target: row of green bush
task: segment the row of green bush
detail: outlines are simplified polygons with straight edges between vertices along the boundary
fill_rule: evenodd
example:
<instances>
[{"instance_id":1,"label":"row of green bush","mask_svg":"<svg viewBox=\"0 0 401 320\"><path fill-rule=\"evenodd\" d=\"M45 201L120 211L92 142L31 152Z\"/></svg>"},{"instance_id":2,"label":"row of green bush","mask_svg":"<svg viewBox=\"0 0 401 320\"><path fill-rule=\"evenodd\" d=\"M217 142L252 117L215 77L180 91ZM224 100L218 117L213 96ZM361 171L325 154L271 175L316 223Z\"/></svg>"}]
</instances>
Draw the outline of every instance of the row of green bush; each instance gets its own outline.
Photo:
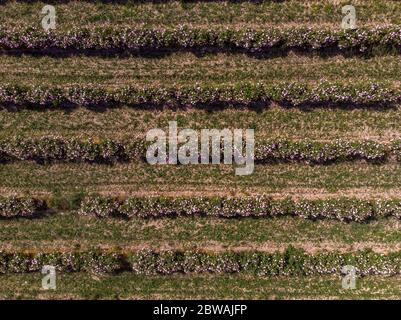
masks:
<instances>
[{"instance_id":1,"label":"row of green bush","mask_svg":"<svg viewBox=\"0 0 401 320\"><path fill-rule=\"evenodd\" d=\"M108 89L101 87L79 85L68 87L49 87L0 84L0 105L34 109L53 108L68 108L79 106L92 108L101 107L106 108L122 106L150 109L157 107L170 108L177 108L194 107L199 108L230 107L265 108L274 103L286 107L297 107L302 109L314 107L325 107L338 106L346 108L351 108L356 106L377 107L388 107L401 102L401 86L396 87L381 83L360 83L346 84L338 82L332 83L323 81L312 85L299 83L243 83L235 85L205 86L143 87L130 86L114 89Z\"/></svg>"},{"instance_id":2,"label":"row of green bush","mask_svg":"<svg viewBox=\"0 0 401 320\"><path fill-rule=\"evenodd\" d=\"M144 250L126 253L96 250L76 252L28 253L0 252L0 273L14 273L37 272L45 265L52 265L60 272L80 272L80 271L101 273L127 271L143 275L162 274L166 275L177 273L248 273L263 276L323 275L336 274L341 274L343 267L347 265L355 267L357 275L399 275L401 270L401 252L393 252L385 255L368 250L347 253L331 252L322 252L311 255L299 249L290 247L283 252L268 253L255 251L225 252L220 253L201 251L160 251Z\"/></svg>"},{"instance_id":3,"label":"row of green bush","mask_svg":"<svg viewBox=\"0 0 401 320\"><path fill-rule=\"evenodd\" d=\"M145 218L159 218L185 216L203 216L233 218L250 217L261 218L291 216L314 220L319 219L332 219L349 222L362 222L380 218L392 217L401 219L401 199L365 200L353 198L337 198L310 200L311 199L295 200L290 198L280 199L273 199L267 196L243 197L239 198L219 197L137 197L121 198L90 195L86 196L82 195L74 201L74 206L73 210L78 209L79 214L98 217ZM16 218L20 217L31 218L40 217L51 209L57 211L57 201L51 198L46 200L33 198L19 197L0 197L0 218Z\"/></svg>"},{"instance_id":4,"label":"row of green bush","mask_svg":"<svg viewBox=\"0 0 401 320\"><path fill-rule=\"evenodd\" d=\"M268 53L275 50L282 51L294 50L311 51L333 50L340 51L368 52L376 48L388 50L399 50L401 46L401 37L400 26L380 26L372 28L363 28L352 30L332 30L320 28L302 28L296 27L259 29L198 28L182 26L172 29L125 28L109 28L89 27L77 28L64 33L56 31L46 32L39 28L9 27L2 25L0 29L0 50L20 50L47 53L70 52L84 53L89 52L101 52L105 54L126 52L133 53L156 52L170 50L214 50L235 51L251 53Z\"/></svg>"},{"instance_id":5,"label":"row of green bush","mask_svg":"<svg viewBox=\"0 0 401 320\"><path fill-rule=\"evenodd\" d=\"M9 197L0 197L0 218L16 218L20 217L31 218L38 217L44 213L48 208L47 202L43 200L34 198Z\"/></svg>"},{"instance_id":6,"label":"row of green bush","mask_svg":"<svg viewBox=\"0 0 401 320\"><path fill-rule=\"evenodd\" d=\"M108 139L77 139L71 138L67 139L59 137L23 138L19 137L14 139L0 140L0 162L5 162L29 160L41 163L47 163L56 161L69 162L108 163L131 161L146 161L146 149L153 141L147 142L143 139L135 139L131 141L120 141ZM315 164L327 164L337 162L360 160L377 163L381 163L391 160L401 161L401 140L395 140L388 143L381 143L367 140L355 141L336 140L331 142L322 142L309 140L293 141L277 139L273 140L255 141L254 159L256 163L293 162L303 162ZM224 155L224 143L220 147L222 160ZM199 160L201 149L199 145L198 150Z\"/></svg>"},{"instance_id":7,"label":"row of green bush","mask_svg":"<svg viewBox=\"0 0 401 320\"><path fill-rule=\"evenodd\" d=\"M7 162L19 160L31 160L40 163L45 163L54 161L77 162L103 163L120 162L124 161L145 159L145 154L146 150L144 141L137 139L123 143L107 139L66 139L59 137L45 137L33 139L17 137L13 139L0 140L0 162Z\"/></svg>"},{"instance_id":8,"label":"row of green bush","mask_svg":"<svg viewBox=\"0 0 401 320\"><path fill-rule=\"evenodd\" d=\"M232 218L249 217L264 218L269 217L292 216L315 220L320 219L332 219L349 222L353 221L358 222L368 221L372 219L387 217L401 218L401 199L379 200L364 200L352 198L321 199L313 200L273 199L267 196L245 197L239 198L217 197L132 197L124 199L100 196L88 196L83 199L79 210L80 214L101 217L146 218L156 218L199 215L206 216Z\"/></svg>"}]
</instances>

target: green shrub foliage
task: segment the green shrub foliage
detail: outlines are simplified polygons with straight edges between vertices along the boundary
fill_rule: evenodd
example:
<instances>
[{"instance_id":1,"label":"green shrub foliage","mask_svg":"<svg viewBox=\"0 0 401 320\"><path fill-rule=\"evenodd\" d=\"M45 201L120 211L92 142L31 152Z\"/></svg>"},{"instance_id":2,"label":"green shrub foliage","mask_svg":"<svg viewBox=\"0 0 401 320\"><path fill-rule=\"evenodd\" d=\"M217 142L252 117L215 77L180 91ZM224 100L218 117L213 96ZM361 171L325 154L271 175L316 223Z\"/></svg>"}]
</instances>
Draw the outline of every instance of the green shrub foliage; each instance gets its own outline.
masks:
<instances>
[{"instance_id":1,"label":"green shrub foliage","mask_svg":"<svg viewBox=\"0 0 401 320\"><path fill-rule=\"evenodd\" d=\"M353 30L333 30L317 28L304 28L294 27L290 28L246 29L239 30L226 28L198 28L179 26L173 29L125 28L106 28L90 27L76 28L67 32L46 32L39 28L9 27L0 25L0 49L7 51L21 50L30 52L55 54L66 52L107 54L116 53L129 53L134 54L184 50L197 51L214 50L255 54L264 54L279 51L297 50L314 52L329 51L342 52L369 53L375 49L388 50L399 50L401 41L400 25L380 26L372 28L361 28Z\"/></svg>"},{"instance_id":2,"label":"green shrub foliage","mask_svg":"<svg viewBox=\"0 0 401 320\"><path fill-rule=\"evenodd\" d=\"M101 87L87 86L56 87L28 86L5 84L0 84L0 104L4 106L16 106L20 108L42 109L47 108L68 108L79 106L94 108L98 107L107 108L122 106L150 109L157 107L172 108L192 107L201 108L239 107L256 108L267 107L274 103L286 107L295 107L305 109L313 107L336 106L351 108L356 106L377 107L386 107L401 102L401 87L395 87L382 83L364 83L344 84L339 82L331 83L323 81L313 85L297 83L244 83L233 85L205 86L145 87L128 86L115 89L109 89Z\"/></svg>"},{"instance_id":3,"label":"green shrub foliage","mask_svg":"<svg viewBox=\"0 0 401 320\"><path fill-rule=\"evenodd\" d=\"M275 199L265 196L243 198L209 197L188 198L180 197L136 197L121 199L109 197L92 196L84 199L79 210L80 214L102 217L147 218L156 218L197 215L229 218L252 217L269 217L292 216L315 220L320 219L333 219L348 222L362 222L385 217L401 218L401 200L397 199L387 200L363 200L351 198L309 200Z\"/></svg>"},{"instance_id":4,"label":"green shrub foliage","mask_svg":"<svg viewBox=\"0 0 401 320\"><path fill-rule=\"evenodd\" d=\"M35 161L39 163L47 163L56 161L71 162L109 163L131 161L146 161L146 148L151 143L141 139L135 139L131 141L120 141L108 139L69 139L58 137L42 137L33 139L27 138L20 138L0 140L0 162L21 161ZM294 141L280 140L256 141L254 159L256 163L293 162L304 162L314 164L326 164L337 162L360 160L376 163L382 163L393 159L401 162L401 142L397 140L387 143L381 143L367 140L357 141L336 140L331 142L323 142L308 140ZM223 158L224 145L220 146Z\"/></svg>"},{"instance_id":5,"label":"green shrub foliage","mask_svg":"<svg viewBox=\"0 0 401 320\"><path fill-rule=\"evenodd\" d=\"M347 253L331 252L321 252L311 255L299 249L290 247L283 252L276 252L270 253L254 251L225 252L221 253L201 251L160 251L144 250L126 253L95 250L86 251L66 252L30 253L22 252L0 252L0 273L15 273L38 272L45 265L54 265L59 272L84 272L107 273L126 271L144 275L161 274L167 275L177 273L211 273L215 274L230 273L246 273L264 276L322 275L341 274L342 267L346 265L354 266L358 275L384 275L388 276L400 274L401 268L401 252L394 252L387 254L382 254L367 250Z\"/></svg>"},{"instance_id":6,"label":"green shrub foliage","mask_svg":"<svg viewBox=\"0 0 401 320\"><path fill-rule=\"evenodd\" d=\"M30 198L24 198L12 197L8 198L4 197L0 197L0 218L14 218L19 217L32 218L40 216L47 208L46 202L42 200Z\"/></svg>"}]
</instances>

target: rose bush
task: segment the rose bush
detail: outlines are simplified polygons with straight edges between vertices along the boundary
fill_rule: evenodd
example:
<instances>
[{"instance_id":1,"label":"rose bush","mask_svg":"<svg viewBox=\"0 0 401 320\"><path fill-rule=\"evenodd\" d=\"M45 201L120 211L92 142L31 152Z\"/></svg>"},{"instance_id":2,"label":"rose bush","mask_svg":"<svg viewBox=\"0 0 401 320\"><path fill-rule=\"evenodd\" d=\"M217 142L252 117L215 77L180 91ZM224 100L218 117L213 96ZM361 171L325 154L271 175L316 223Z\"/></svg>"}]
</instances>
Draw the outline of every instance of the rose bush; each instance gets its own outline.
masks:
<instances>
[{"instance_id":1,"label":"rose bush","mask_svg":"<svg viewBox=\"0 0 401 320\"><path fill-rule=\"evenodd\" d=\"M47 136L38 138L25 138L19 137L0 141L0 162L25 161L34 161L39 163L60 162L74 162L109 163L131 161L146 161L146 151L151 142L136 138L131 141L120 141L109 139L78 139ZM304 162L314 164L328 164L336 162L342 162L360 160L376 163L382 163L392 160L401 161L401 142L397 140L386 143L367 140L357 141L335 140L331 142L322 142L309 140L292 141L288 140L279 139L275 140L255 141L254 159L256 163L291 162ZM223 159L224 146L222 143L221 150Z\"/></svg>"},{"instance_id":2,"label":"rose bush","mask_svg":"<svg viewBox=\"0 0 401 320\"><path fill-rule=\"evenodd\" d=\"M170 108L187 107L205 108L220 106L228 106L254 108L267 107L273 103L286 107L306 108L328 106L342 106L346 108L357 106L375 107L392 105L401 102L401 87L392 87L385 84L374 83L370 84L361 83L347 84L322 81L313 85L294 83L243 83L236 85L221 85L216 87L202 86L150 87L139 88L132 86L111 90L104 88L89 86L55 87L25 86L5 84L0 84L0 105L34 109L53 108L68 108L79 106L95 108L100 107L110 107L126 106L149 109L156 107Z\"/></svg>"},{"instance_id":3,"label":"rose bush","mask_svg":"<svg viewBox=\"0 0 401 320\"><path fill-rule=\"evenodd\" d=\"M79 213L85 215L91 215L99 217L151 218L158 218L196 215L231 218L250 217L268 217L291 216L314 220L319 219L333 219L348 222L362 222L377 218L390 217L401 218L401 199L379 200L364 200L352 198L323 199L313 200L274 199L264 195L255 197L243 198L213 197L194 197L190 198L178 197L143 197L119 198L96 196L89 196L82 201Z\"/></svg>"},{"instance_id":4,"label":"rose bush","mask_svg":"<svg viewBox=\"0 0 401 320\"><path fill-rule=\"evenodd\" d=\"M18 50L47 53L74 52L78 53L95 52L106 54L115 53L138 53L177 50L216 50L264 54L274 50L279 51L297 50L308 51L314 51L333 50L341 52L351 51L358 53L363 53L371 51L376 48L391 50L401 50L401 29L398 25L369 28L361 28L353 30L328 30L313 28L303 28L295 27L289 28L245 29L241 30L224 28L199 28L180 26L174 29L124 28L108 28L90 27L76 28L67 32L46 32L40 28L28 27L9 27L2 25L0 29L0 50L7 51Z\"/></svg>"},{"instance_id":5,"label":"rose bush","mask_svg":"<svg viewBox=\"0 0 401 320\"><path fill-rule=\"evenodd\" d=\"M4 197L0 197L0 218L12 218L21 217L30 218L37 217L47 209L47 205L45 201L38 199L30 198L8 197L10 198Z\"/></svg>"},{"instance_id":6,"label":"rose bush","mask_svg":"<svg viewBox=\"0 0 401 320\"><path fill-rule=\"evenodd\" d=\"M252 251L227 252L187 251L161 251L145 250L130 252L123 252L103 251L98 249L85 251L36 253L32 252L0 252L0 273L15 273L38 272L45 265L54 265L59 272L83 272L110 273L124 271L130 271L136 274L150 275L154 274L193 273L245 273L268 276L318 275L341 274L342 266L349 265L355 266L357 275L382 275L389 276L401 274L401 252L392 252L385 255L368 250L344 253L334 252L321 252L311 255L300 249L289 247L283 252L278 251L271 253Z\"/></svg>"}]
</instances>

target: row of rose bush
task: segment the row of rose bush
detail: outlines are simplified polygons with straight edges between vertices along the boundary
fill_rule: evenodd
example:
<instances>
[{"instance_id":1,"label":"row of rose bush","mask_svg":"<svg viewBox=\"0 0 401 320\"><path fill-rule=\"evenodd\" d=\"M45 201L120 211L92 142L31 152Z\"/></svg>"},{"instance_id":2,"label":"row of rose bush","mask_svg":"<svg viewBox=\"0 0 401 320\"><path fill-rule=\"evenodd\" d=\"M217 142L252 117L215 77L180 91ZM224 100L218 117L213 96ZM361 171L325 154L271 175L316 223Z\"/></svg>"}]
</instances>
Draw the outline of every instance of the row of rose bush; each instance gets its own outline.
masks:
<instances>
[{"instance_id":1,"label":"row of rose bush","mask_svg":"<svg viewBox=\"0 0 401 320\"><path fill-rule=\"evenodd\" d=\"M310 200L309 199L295 200L289 198L283 199L275 199L263 196L234 198L222 197L139 197L121 198L101 196L88 196L82 200L79 209L79 214L100 217L145 218L158 218L184 216L205 216L231 218L252 217L261 218L291 216L314 220L319 219L332 219L349 222L365 222L373 219L389 217L401 218L401 199L373 200L364 200L352 198L341 198ZM51 199L47 201L42 199L14 197L0 197L0 218L16 218L21 217L30 218L39 217L52 208Z\"/></svg>"},{"instance_id":2,"label":"row of rose bush","mask_svg":"<svg viewBox=\"0 0 401 320\"><path fill-rule=\"evenodd\" d=\"M349 222L363 222L379 218L390 217L401 218L401 199L377 200L364 200L352 198L341 198L312 200L308 199L301 200L285 199L275 199L263 196L234 198L222 197L139 197L121 198L102 196L88 196L81 203L79 214L101 217L144 218L157 218L198 215L203 216L232 218L249 217L263 218L272 217L291 216L314 220L319 219L332 219Z\"/></svg>"},{"instance_id":3,"label":"row of rose bush","mask_svg":"<svg viewBox=\"0 0 401 320\"><path fill-rule=\"evenodd\" d=\"M276 199L266 196L231 198L225 197L138 197L122 198L93 195L84 197L79 206L78 214L100 217L147 218L156 218L199 215L206 216L231 218L250 217L269 217L292 216L308 219L334 219L348 222L352 221L363 222L373 219L389 217L401 218L401 199L373 200L364 200L352 198L341 198L310 200L306 199L301 200L285 199ZM51 198L46 200L26 197L0 197L0 218L14 218L21 217L32 218L40 216L53 207Z\"/></svg>"},{"instance_id":4,"label":"row of rose bush","mask_svg":"<svg viewBox=\"0 0 401 320\"><path fill-rule=\"evenodd\" d=\"M298 50L315 51L331 49L342 51L366 52L378 47L382 48L399 50L401 46L401 29L400 25L386 26L380 26L372 28L361 28L353 30L333 30L318 28L301 28L297 27L281 28L256 29L198 28L182 26L172 29L124 28L110 28L88 27L78 28L65 32L54 31L46 32L42 29L31 27L8 27L3 24L0 28L0 50L29 50L37 52L44 52L54 50L83 52L88 51L123 52L136 53L172 50L198 50L213 49L254 53L268 53L274 49L279 50Z\"/></svg>"},{"instance_id":5,"label":"row of rose bush","mask_svg":"<svg viewBox=\"0 0 401 320\"><path fill-rule=\"evenodd\" d=\"M14 139L0 140L0 162L6 162L18 160L31 160L39 163L43 163L55 161L76 162L105 163L115 162L119 161L138 160L145 156L146 149L144 141L138 139L124 143L108 139L96 140L98 139L66 139L58 137L45 137L33 139L19 137Z\"/></svg>"},{"instance_id":6,"label":"row of rose bush","mask_svg":"<svg viewBox=\"0 0 401 320\"><path fill-rule=\"evenodd\" d=\"M283 252L277 252L270 253L254 251L226 252L218 253L202 251L160 251L144 250L126 253L95 250L80 252L26 253L18 252L0 252L0 273L15 273L38 272L45 265L52 265L60 272L92 272L101 273L125 271L146 275L159 274L167 275L177 273L189 274L198 273L246 273L267 276L320 275L341 274L343 266L350 265L355 267L357 275L398 275L401 271L401 251L393 252L385 255L368 250L345 253L333 252L321 252L311 255L299 249L289 247Z\"/></svg>"},{"instance_id":7,"label":"row of rose bush","mask_svg":"<svg viewBox=\"0 0 401 320\"><path fill-rule=\"evenodd\" d=\"M401 86L392 86L382 83L360 83L346 84L338 82L331 83L324 81L312 85L297 83L245 83L212 87L203 85L167 87L139 87L129 86L116 89L109 89L92 86L51 87L31 86L24 86L13 84L0 84L0 105L39 109L48 108L69 108L79 106L93 108L126 106L149 109L156 107L170 108L187 107L205 108L216 107L241 107L254 108L267 107L273 103L286 107L306 108L328 106L339 106L343 107L368 106L374 107L385 106L390 106L401 102Z\"/></svg>"},{"instance_id":8,"label":"row of rose bush","mask_svg":"<svg viewBox=\"0 0 401 320\"><path fill-rule=\"evenodd\" d=\"M318 164L324 164L336 162L358 160L364 160L377 163L384 162L395 156L396 160L401 160L401 142L397 140L393 141L389 144L366 140L362 141L354 141L336 140L332 142L320 142L303 140L299 141L277 140L255 144L255 160L257 163L272 162L279 162L302 161Z\"/></svg>"},{"instance_id":9,"label":"row of rose bush","mask_svg":"<svg viewBox=\"0 0 401 320\"><path fill-rule=\"evenodd\" d=\"M56 161L73 162L108 163L128 161L146 161L146 148L153 142L148 142L143 139L134 139L130 141L120 141L108 139L87 139L50 137L24 138L20 137L6 140L0 140L0 163L22 160L29 160L41 163L47 163ZM256 141L255 146L254 159L256 163L293 162L304 162L316 164L327 164L331 163L358 160L365 160L370 162L381 163L394 159L401 162L401 140L394 140L388 143L381 143L367 140L355 141L336 140L331 142L322 142L309 140L293 141L279 139L275 140ZM220 147L222 160L224 155L224 143Z\"/></svg>"},{"instance_id":10,"label":"row of rose bush","mask_svg":"<svg viewBox=\"0 0 401 320\"><path fill-rule=\"evenodd\" d=\"M0 218L15 218L19 217L32 218L37 217L41 215L45 212L48 207L46 201L39 199L32 198L10 197L0 197Z\"/></svg>"}]
</instances>

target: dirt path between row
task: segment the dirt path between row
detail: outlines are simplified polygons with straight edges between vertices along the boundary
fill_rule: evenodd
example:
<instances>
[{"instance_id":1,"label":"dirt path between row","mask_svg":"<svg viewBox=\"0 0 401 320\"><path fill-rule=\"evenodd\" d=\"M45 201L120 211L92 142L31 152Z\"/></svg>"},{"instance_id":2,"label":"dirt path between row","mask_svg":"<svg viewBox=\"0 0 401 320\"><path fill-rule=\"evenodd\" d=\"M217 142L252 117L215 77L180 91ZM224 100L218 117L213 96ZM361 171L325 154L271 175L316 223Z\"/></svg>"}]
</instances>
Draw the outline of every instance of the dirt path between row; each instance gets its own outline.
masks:
<instances>
[{"instance_id":1,"label":"dirt path between row","mask_svg":"<svg viewBox=\"0 0 401 320\"><path fill-rule=\"evenodd\" d=\"M290 245L304 250L308 253L313 254L323 251L354 252L360 250L370 249L376 252L384 254L401 250L401 242L391 243L361 242L349 243L345 243L329 241L314 242L306 241L280 243L271 241L258 243L254 242L249 242L229 243L214 241L191 242L175 241L151 242L145 241L123 242L118 242L108 241L108 243L100 243L95 241L89 242L81 240L77 241L57 241L22 241L10 243L4 242L0 244L0 251L12 252L17 251L40 252L86 250L95 248L99 248L105 250L115 250L125 252L147 249L158 250L200 250L216 252L233 251L237 252L244 251L255 251L268 252L283 251Z\"/></svg>"},{"instance_id":2,"label":"dirt path between row","mask_svg":"<svg viewBox=\"0 0 401 320\"><path fill-rule=\"evenodd\" d=\"M167 185L160 185L153 189L151 186L145 190L139 190L135 187L131 187L128 185L105 185L92 190L88 190L88 192L95 192L106 196L131 197L129 196L154 197L158 196L175 197L228 196L229 197L248 197L262 195L270 196L275 199L282 199L288 197L295 199L321 199L347 197L367 200L372 199L384 199L401 198L401 189L397 188L384 189L378 188L351 188L334 191L318 188L286 188L279 191L272 191L256 187L247 188L243 187L237 188L224 187L224 189L207 185L203 186L184 185L171 191L171 186ZM21 196L28 193L30 196L44 198L51 197L53 193L46 191L29 192L29 188L14 188L0 187L0 192L2 196ZM67 191L66 197L72 195Z\"/></svg>"}]
</instances>

